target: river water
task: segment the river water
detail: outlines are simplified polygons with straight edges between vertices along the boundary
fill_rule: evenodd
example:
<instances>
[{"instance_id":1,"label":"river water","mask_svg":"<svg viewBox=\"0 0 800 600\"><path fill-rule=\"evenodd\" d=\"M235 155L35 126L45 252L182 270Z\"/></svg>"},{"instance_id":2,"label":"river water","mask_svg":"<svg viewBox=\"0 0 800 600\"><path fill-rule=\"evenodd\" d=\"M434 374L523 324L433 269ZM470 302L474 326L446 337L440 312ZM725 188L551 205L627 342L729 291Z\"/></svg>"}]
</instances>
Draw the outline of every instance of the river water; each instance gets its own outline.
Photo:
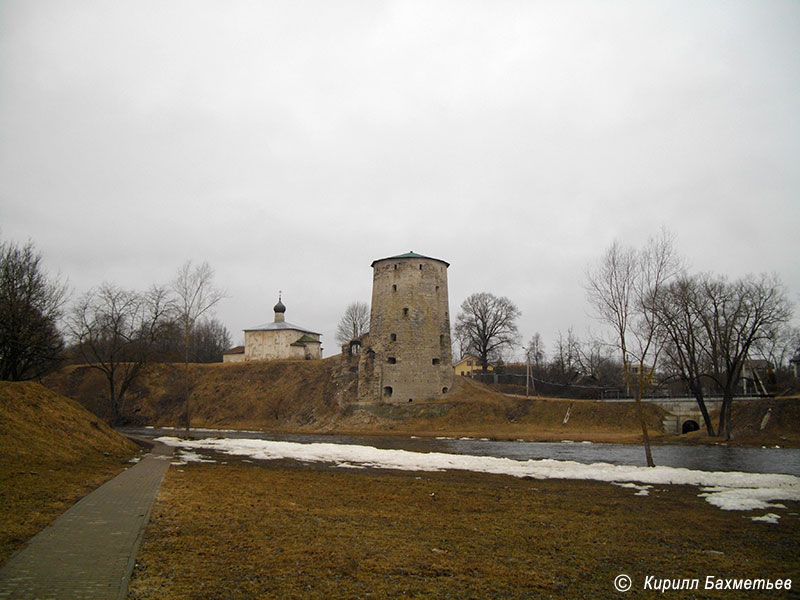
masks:
<instances>
[{"instance_id":1,"label":"river water","mask_svg":"<svg viewBox=\"0 0 800 600\"><path fill-rule=\"evenodd\" d=\"M466 438L422 438L403 436L354 436L299 434L276 434L252 431L204 429L192 428L192 436L198 438L214 437L259 439L305 443L327 443L361 445L389 449L399 449L417 452L436 452L510 458L515 460L544 459L567 460L587 464L602 462L621 465L646 466L644 451L641 445L576 442L545 442L506 441ZM800 476L800 449L774 448L747 448L723 446L652 445L652 453L656 465L711 471L737 471L757 473L782 473ZM153 437L178 435L174 428L120 428L121 432Z\"/></svg>"}]
</instances>

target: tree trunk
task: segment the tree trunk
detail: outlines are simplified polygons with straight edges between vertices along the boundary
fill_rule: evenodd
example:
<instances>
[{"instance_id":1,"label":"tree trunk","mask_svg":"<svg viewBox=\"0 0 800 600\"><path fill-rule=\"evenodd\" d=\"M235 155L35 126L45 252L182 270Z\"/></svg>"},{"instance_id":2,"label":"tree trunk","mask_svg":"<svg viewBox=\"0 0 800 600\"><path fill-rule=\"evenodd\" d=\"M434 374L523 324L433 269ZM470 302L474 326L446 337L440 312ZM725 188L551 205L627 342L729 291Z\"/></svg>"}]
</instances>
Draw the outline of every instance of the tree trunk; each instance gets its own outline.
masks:
<instances>
[{"instance_id":1,"label":"tree trunk","mask_svg":"<svg viewBox=\"0 0 800 600\"><path fill-rule=\"evenodd\" d=\"M705 404L704 399L702 392L697 388L694 393L697 403L702 415L707 432L710 437L714 437L716 435L709 415L708 410Z\"/></svg>"},{"instance_id":2,"label":"tree trunk","mask_svg":"<svg viewBox=\"0 0 800 600\"><path fill-rule=\"evenodd\" d=\"M732 402L733 398L731 396L727 401L725 408L726 417L725 426L725 431L726 441L731 440L733 436L732 433L732 418L731 420Z\"/></svg>"},{"instance_id":3,"label":"tree trunk","mask_svg":"<svg viewBox=\"0 0 800 600\"><path fill-rule=\"evenodd\" d=\"M118 400L116 394L114 382L113 378L108 378L109 388L109 393L111 409L112 414L111 417L111 421L112 425L116 425L119 420L119 413Z\"/></svg>"},{"instance_id":4,"label":"tree trunk","mask_svg":"<svg viewBox=\"0 0 800 600\"><path fill-rule=\"evenodd\" d=\"M726 440L731 440L731 411L732 395L728 389L723 392L723 400L720 409L720 417L718 431L719 437L724 435Z\"/></svg>"},{"instance_id":5,"label":"tree trunk","mask_svg":"<svg viewBox=\"0 0 800 600\"><path fill-rule=\"evenodd\" d=\"M647 467L656 467L652 457L652 456L648 431L641 398L641 393L637 393L635 397L639 419L643 435L643 441L646 455Z\"/></svg>"},{"instance_id":6,"label":"tree trunk","mask_svg":"<svg viewBox=\"0 0 800 600\"><path fill-rule=\"evenodd\" d=\"M184 373L184 392L185 400L184 404L185 438L189 440L190 434L190 392L189 369L189 329L186 325L185 332Z\"/></svg>"}]
</instances>

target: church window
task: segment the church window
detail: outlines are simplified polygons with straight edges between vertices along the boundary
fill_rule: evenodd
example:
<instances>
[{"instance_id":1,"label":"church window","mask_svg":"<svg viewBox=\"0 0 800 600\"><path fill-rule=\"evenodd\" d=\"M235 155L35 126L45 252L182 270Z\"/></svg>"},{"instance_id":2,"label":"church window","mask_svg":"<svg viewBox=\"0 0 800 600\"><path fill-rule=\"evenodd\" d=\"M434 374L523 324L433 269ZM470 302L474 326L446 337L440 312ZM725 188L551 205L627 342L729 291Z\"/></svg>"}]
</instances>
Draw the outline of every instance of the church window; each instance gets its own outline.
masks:
<instances>
[{"instance_id":1,"label":"church window","mask_svg":"<svg viewBox=\"0 0 800 600\"><path fill-rule=\"evenodd\" d=\"M440 363L440 359L438 358L433 358L432 360L432 364L435 365L439 365Z\"/></svg>"},{"instance_id":2,"label":"church window","mask_svg":"<svg viewBox=\"0 0 800 600\"><path fill-rule=\"evenodd\" d=\"M395 292L397 291L397 286L398 285L394 284L392 286L392 291Z\"/></svg>"},{"instance_id":3,"label":"church window","mask_svg":"<svg viewBox=\"0 0 800 600\"><path fill-rule=\"evenodd\" d=\"M442 390L442 394L446 394L448 392L448 388L447 387L443 387Z\"/></svg>"},{"instance_id":4,"label":"church window","mask_svg":"<svg viewBox=\"0 0 800 600\"><path fill-rule=\"evenodd\" d=\"M419 266L419 270L423 270L423 266L421 263Z\"/></svg>"},{"instance_id":5,"label":"church window","mask_svg":"<svg viewBox=\"0 0 800 600\"><path fill-rule=\"evenodd\" d=\"M388 356L387 361L389 364L396 364L397 360L396 361L396 357L389 357Z\"/></svg>"},{"instance_id":6,"label":"church window","mask_svg":"<svg viewBox=\"0 0 800 600\"><path fill-rule=\"evenodd\" d=\"M392 341L396 341L397 339L397 335L395 333L391 333L390 336L390 340Z\"/></svg>"},{"instance_id":7,"label":"church window","mask_svg":"<svg viewBox=\"0 0 800 600\"><path fill-rule=\"evenodd\" d=\"M408 316L409 312L409 308L405 307L404 309L403 307L403 312L404 316Z\"/></svg>"},{"instance_id":8,"label":"church window","mask_svg":"<svg viewBox=\"0 0 800 600\"><path fill-rule=\"evenodd\" d=\"M391 397L393 392L393 388L390 386L385 386L383 389L385 398L386 397Z\"/></svg>"}]
</instances>

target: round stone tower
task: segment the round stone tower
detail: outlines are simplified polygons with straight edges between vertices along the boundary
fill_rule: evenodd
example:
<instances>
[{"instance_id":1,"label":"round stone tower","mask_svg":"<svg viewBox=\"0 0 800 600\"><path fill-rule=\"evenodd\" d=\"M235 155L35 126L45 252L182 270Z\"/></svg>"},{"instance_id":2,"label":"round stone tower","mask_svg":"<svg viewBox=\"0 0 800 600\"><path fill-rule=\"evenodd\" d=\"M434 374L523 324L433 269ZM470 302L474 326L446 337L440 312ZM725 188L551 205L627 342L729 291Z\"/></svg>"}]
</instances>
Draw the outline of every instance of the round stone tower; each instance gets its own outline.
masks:
<instances>
[{"instance_id":1,"label":"round stone tower","mask_svg":"<svg viewBox=\"0 0 800 600\"><path fill-rule=\"evenodd\" d=\"M373 261L373 286L368 347L361 359L372 363L360 372L367 380L359 383L361 393L386 402L407 402L440 398L449 391L453 383L447 274L448 262L410 252L405 254Z\"/></svg>"}]
</instances>

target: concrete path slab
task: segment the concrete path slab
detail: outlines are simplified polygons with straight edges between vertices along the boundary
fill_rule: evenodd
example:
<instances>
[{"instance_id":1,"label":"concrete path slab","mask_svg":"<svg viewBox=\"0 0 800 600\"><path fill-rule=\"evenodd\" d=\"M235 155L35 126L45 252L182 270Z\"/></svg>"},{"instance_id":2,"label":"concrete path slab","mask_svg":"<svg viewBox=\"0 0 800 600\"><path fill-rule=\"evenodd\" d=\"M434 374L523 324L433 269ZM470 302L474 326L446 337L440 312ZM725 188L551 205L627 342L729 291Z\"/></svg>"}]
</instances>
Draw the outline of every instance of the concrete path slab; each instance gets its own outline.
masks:
<instances>
[{"instance_id":1,"label":"concrete path slab","mask_svg":"<svg viewBox=\"0 0 800 600\"><path fill-rule=\"evenodd\" d=\"M157 493L172 456L172 448L157 443L152 450L136 464L83 498L32 539L0 568L0 599L121 599L126 596L128 583L135 561L136 554Z\"/></svg>"}]
</instances>

